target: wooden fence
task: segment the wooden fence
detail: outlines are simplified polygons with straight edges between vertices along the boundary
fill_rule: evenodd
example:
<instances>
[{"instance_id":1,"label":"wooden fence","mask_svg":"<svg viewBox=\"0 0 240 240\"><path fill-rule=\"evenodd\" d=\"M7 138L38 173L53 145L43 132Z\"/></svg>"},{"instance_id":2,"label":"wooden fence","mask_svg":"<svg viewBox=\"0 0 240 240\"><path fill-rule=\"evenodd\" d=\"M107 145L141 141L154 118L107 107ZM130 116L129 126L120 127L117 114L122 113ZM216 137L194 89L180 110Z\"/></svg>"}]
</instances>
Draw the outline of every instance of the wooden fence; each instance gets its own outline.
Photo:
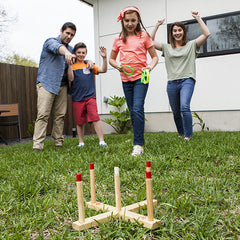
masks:
<instances>
[{"instance_id":1,"label":"wooden fence","mask_svg":"<svg viewBox=\"0 0 240 240\"><path fill-rule=\"evenodd\" d=\"M15 103L19 103L20 118L21 124L21 131L23 139L31 136L28 131L28 126L33 123L36 119L37 111L37 106L36 81L38 68L22 66L2 63L0 63L0 104ZM65 117L64 134L67 135L72 135L72 127L75 127L75 123L73 115L72 108L71 96L68 96L68 109L67 113ZM11 138L17 138L17 128L13 126L8 127L0 127L1 134L7 139ZM87 123L85 130L85 134L90 134L94 133L91 125ZM50 117L48 126L47 135L51 134L52 125L52 121Z\"/></svg>"}]
</instances>

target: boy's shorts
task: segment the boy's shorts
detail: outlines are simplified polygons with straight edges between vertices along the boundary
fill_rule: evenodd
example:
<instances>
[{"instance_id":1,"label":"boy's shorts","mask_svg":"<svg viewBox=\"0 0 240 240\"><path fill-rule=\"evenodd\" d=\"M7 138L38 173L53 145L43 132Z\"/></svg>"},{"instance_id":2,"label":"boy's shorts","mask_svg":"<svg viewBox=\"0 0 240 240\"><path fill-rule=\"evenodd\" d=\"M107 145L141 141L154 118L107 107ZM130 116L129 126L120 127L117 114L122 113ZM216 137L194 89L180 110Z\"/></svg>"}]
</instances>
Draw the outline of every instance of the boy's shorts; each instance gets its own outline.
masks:
<instances>
[{"instance_id":1,"label":"boy's shorts","mask_svg":"<svg viewBox=\"0 0 240 240\"><path fill-rule=\"evenodd\" d=\"M98 111L96 101L96 97L92 97L90 98L89 98L79 102L73 102L73 107L75 119L77 125L81 125L85 124L86 120L86 116L87 116L87 120L89 123L92 122L99 121L100 119L98 113Z\"/></svg>"}]
</instances>

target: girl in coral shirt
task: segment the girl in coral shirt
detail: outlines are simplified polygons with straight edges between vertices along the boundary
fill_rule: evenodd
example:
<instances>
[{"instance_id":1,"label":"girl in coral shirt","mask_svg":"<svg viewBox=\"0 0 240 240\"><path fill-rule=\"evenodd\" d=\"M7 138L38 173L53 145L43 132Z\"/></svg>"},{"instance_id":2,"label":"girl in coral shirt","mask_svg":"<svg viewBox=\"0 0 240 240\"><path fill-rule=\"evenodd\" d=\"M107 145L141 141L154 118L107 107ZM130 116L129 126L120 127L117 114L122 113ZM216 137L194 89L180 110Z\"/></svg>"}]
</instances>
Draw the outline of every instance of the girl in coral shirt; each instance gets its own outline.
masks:
<instances>
[{"instance_id":1,"label":"girl in coral shirt","mask_svg":"<svg viewBox=\"0 0 240 240\"><path fill-rule=\"evenodd\" d=\"M134 135L134 145L132 153L132 156L136 156L142 154L144 151L143 147L144 143L144 129L145 123L144 108L144 104L149 84L141 83L141 75L143 70L147 68L150 72L155 67L158 62L158 57L150 37L143 25L138 8L134 7L125 7L120 13L117 21L121 21L122 29L121 33L115 38L110 56L109 63L120 72L123 89L128 107L130 112ZM128 75L123 72L128 71L121 66L124 65L130 65L134 72L132 75ZM149 65L147 63L147 52L149 53L152 59ZM119 52L120 54L120 64L116 60Z\"/></svg>"}]
</instances>

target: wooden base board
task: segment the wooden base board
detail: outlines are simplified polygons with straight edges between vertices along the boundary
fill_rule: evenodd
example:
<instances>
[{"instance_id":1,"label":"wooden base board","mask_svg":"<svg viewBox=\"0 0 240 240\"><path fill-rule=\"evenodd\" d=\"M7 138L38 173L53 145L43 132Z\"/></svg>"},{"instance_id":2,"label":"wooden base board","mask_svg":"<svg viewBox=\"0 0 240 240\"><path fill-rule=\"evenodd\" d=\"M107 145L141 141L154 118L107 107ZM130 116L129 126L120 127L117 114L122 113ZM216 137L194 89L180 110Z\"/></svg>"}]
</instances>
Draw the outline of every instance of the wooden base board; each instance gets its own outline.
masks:
<instances>
[{"instance_id":1,"label":"wooden base board","mask_svg":"<svg viewBox=\"0 0 240 240\"><path fill-rule=\"evenodd\" d=\"M93 209L97 211L101 210L104 211L114 211L116 208L112 206L98 202L94 203L90 202L86 202L86 206L89 208ZM124 208L129 211L136 212L143 208L147 206L147 200L145 200L143 201L129 205L125 207ZM157 205L157 200L153 199L153 205Z\"/></svg>"},{"instance_id":2,"label":"wooden base board","mask_svg":"<svg viewBox=\"0 0 240 240\"><path fill-rule=\"evenodd\" d=\"M93 227L98 225L98 222L103 223L109 221L113 218L120 217L125 220L129 220L134 223L138 222L144 226L145 227L151 229L155 229L159 227L161 222L157 219L153 219L153 221L148 221L147 216L136 213L134 213L140 210L138 209L144 208L147 204L147 200L140 202L132 204L122 208L121 211L118 212L115 207L105 204L98 202L95 203L89 202L86 203L86 206L97 211L102 210L102 211L106 211L108 212L104 213L85 219L85 223L81 223L78 221L74 222L72 225L74 229L79 231ZM153 205L157 205L157 200L153 200Z\"/></svg>"},{"instance_id":3,"label":"wooden base board","mask_svg":"<svg viewBox=\"0 0 240 240\"><path fill-rule=\"evenodd\" d=\"M114 216L118 214L117 212L113 213L114 212L108 212L100 214L92 217L86 218L84 223L80 223L79 221L73 222L72 225L73 229L79 231L93 227L98 225L98 222L103 223L111 220Z\"/></svg>"}]
</instances>

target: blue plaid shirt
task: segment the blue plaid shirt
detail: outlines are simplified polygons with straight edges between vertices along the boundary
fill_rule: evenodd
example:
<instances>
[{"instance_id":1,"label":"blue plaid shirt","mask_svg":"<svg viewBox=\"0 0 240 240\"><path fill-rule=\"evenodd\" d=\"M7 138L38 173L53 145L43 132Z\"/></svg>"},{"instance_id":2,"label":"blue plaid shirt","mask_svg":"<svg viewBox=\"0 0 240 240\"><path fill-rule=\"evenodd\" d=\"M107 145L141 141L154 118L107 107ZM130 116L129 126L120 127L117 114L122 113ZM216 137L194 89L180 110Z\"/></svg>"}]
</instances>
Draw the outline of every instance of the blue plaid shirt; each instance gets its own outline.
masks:
<instances>
[{"instance_id":1,"label":"blue plaid shirt","mask_svg":"<svg viewBox=\"0 0 240 240\"><path fill-rule=\"evenodd\" d=\"M64 45L61 43L60 36L56 37L58 38L50 38L45 41L41 54L38 72L37 79L37 83L41 82L44 88L48 91L52 93L57 95L59 91L64 73L65 69L65 56L60 55L59 52L59 48ZM73 49L70 45L66 45L67 49L72 53Z\"/></svg>"}]
</instances>

